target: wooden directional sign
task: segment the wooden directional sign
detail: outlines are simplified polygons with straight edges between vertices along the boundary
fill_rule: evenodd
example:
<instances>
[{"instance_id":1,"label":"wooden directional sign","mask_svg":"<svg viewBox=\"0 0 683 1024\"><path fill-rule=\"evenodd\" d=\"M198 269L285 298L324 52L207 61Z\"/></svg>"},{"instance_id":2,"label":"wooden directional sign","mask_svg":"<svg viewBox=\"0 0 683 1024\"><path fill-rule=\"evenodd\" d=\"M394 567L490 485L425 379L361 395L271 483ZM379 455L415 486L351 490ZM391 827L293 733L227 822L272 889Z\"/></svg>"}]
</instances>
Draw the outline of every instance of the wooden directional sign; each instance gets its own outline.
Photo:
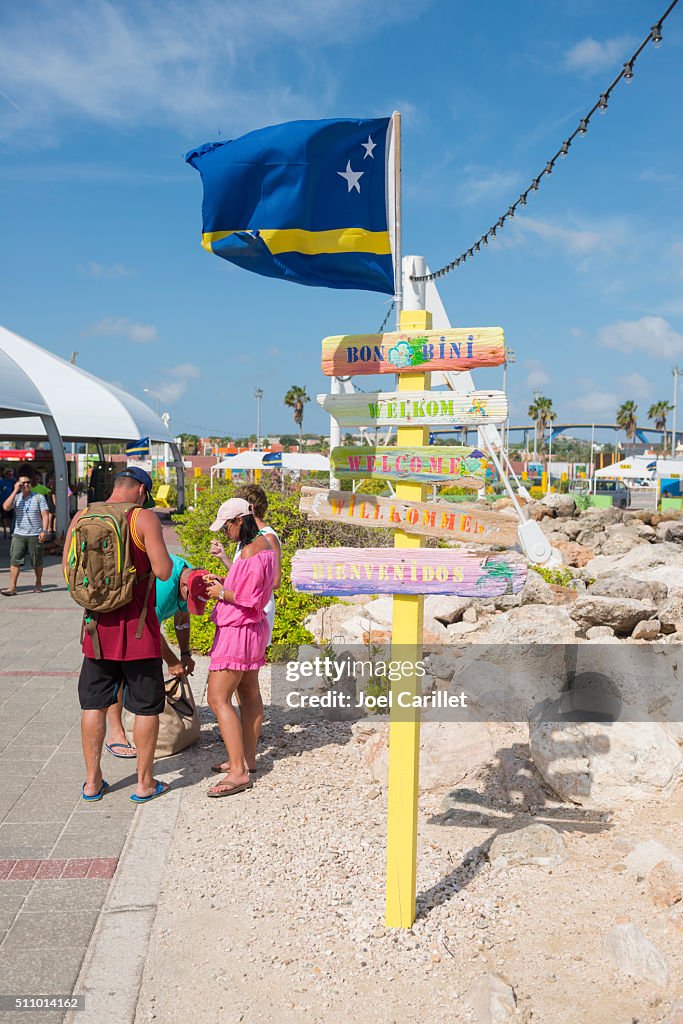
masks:
<instances>
[{"instance_id":1,"label":"wooden directional sign","mask_svg":"<svg viewBox=\"0 0 683 1024\"><path fill-rule=\"evenodd\" d=\"M467 597L492 598L519 592L524 585L528 567L522 555L509 552L484 555L460 549L342 548L328 549L313 548L297 551L292 561L291 580L295 589L319 594L345 596L363 594L443 594Z\"/></svg>"},{"instance_id":2,"label":"wooden directional sign","mask_svg":"<svg viewBox=\"0 0 683 1024\"><path fill-rule=\"evenodd\" d=\"M456 503L431 503L358 494L347 491L330 491L304 486L301 491L300 510L315 519L379 528L398 528L407 533L470 542L511 547L517 543L517 521L495 512L482 511L475 505Z\"/></svg>"},{"instance_id":3,"label":"wooden directional sign","mask_svg":"<svg viewBox=\"0 0 683 1024\"><path fill-rule=\"evenodd\" d=\"M378 426L405 425L417 426L456 425L477 425L487 423L502 423L507 419L508 406L505 394L501 391L478 391L462 394L445 391L414 391L359 393L343 395L317 395L317 401L341 426L348 427L371 424Z\"/></svg>"},{"instance_id":4,"label":"wooden directional sign","mask_svg":"<svg viewBox=\"0 0 683 1024\"><path fill-rule=\"evenodd\" d=\"M446 447L434 446L410 447L349 447L335 448L330 455L333 473L338 479L375 479L424 483L451 483L465 487L478 488L484 487L488 457L477 448L461 446Z\"/></svg>"},{"instance_id":5,"label":"wooden directional sign","mask_svg":"<svg viewBox=\"0 0 683 1024\"><path fill-rule=\"evenodd\" d=\"M327 336L322 343L322 372L328 376L337 376L397 373L438 370L451 371L468 370L479 367L501 365L505 360L504 335L502 328L462 328L439 331L410 331L381 334Z\"/></svg>"}]
</instances>

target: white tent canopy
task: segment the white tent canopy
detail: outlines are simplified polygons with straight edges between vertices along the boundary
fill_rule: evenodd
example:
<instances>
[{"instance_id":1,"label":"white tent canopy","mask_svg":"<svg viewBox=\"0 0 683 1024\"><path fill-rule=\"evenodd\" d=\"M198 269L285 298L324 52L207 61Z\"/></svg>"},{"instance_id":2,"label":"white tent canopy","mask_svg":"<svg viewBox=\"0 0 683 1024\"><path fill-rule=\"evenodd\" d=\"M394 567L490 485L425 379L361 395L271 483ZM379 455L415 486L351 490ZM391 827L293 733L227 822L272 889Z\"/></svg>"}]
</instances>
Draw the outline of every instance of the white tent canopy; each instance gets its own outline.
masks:
<instances>
[{"instance_id":1,"label":"white tent canopy","mask_svg":"<svg viewBox=\"0 0 683 1024\"><path fill-rule=\"evenodd\" d=\"M0 349L22 368L41 394L56 422L62 438L69 441L132 441L149 436L152 441L172 443L174 439L163 422L145 403L122 390L90 374L5 328L0 326ZM2 420L0 431L3 439L30 438L40 439L47 436L40 419L11 418Z\"/></svg>"},{"instance_id":2,"label":"white tent canopy","mask_svg":"<svg viewBox=\"0 0 683 1024\"><path fill-rule=\"evenodd\" d=\"M624 480L633 479L649 479L654 481L654 468L655 458L648 456L637 456L625 459L613 465L604 467L596 471L594 475L596 479Z\"/></svg>"},{"instance_id":3,"label":"white tent canopy","mask_svg":"<svg viewBox=\"0 0 683 1024\"><path fill-rule=\"evenodd\" d=\"M184 479L181 457L173 437L163 421L141 400L75 366L0 325L0 440L49 440L55 463L58 533L66 531L67 513L67 480L63 441L131 442L147 436L151 441L168 443L172 451L178 475L178 504L184 504Z\"/></svg>"}]
</instances>

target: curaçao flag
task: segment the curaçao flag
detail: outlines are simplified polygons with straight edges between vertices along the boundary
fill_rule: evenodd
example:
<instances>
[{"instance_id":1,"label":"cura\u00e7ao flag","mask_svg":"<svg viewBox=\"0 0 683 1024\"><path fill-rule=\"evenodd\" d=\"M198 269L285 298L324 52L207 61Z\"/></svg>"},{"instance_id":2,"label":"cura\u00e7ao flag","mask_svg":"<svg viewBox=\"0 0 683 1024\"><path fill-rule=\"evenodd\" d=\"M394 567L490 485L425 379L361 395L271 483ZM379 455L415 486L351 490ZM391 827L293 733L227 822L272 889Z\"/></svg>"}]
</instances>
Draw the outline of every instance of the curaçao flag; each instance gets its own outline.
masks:
<instances>
[{"instance_id":1,"label":"cura\u00e7ao flag","mask_svg":"<svg viewBox=\"0 0 683 1024\"><path fill-rule=\"evenodd\" d=\"M391 129L389 117L365 120L295 121L260 129L233 140L206 144L186 154L186 161L200 172L204 188L202 245L209 251L253 272L308 285L394 293L394 274L390 234L392 195L388 171Z\"/></svg>"},{"instance_id":2,"label":"cura\u00e7ao flag","mask_svg":"<svg viewBox=\"0 0 683 1024\"><path fill-rule=\"evenodd\" d=\"M150 438L148 436L126 445L125 452L126 456L136 456L149 455L150 445Z\"/></svg>"}]
</instances>

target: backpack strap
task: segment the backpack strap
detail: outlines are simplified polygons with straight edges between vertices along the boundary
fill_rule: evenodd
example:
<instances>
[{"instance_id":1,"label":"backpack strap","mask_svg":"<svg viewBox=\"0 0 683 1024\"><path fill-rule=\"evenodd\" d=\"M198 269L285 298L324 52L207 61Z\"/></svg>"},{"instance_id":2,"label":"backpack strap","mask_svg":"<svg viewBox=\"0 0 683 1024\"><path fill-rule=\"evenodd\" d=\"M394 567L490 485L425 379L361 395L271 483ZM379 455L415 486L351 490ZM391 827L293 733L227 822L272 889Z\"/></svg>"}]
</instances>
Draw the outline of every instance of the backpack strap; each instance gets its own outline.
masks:
<instances>
[{"instance_id":1,"label":"backpack strap","mask_svg":"<svg viewBox=\"0 0 683 1024\"><path fill-rule=\"evenodd\" d=\"M148 579L142 612L139 618L136 633L136 639L141 639L148 608L148 602L152 587L154 585L155 579L153 572L149 572Z\"/></svg>"}]
</instances>

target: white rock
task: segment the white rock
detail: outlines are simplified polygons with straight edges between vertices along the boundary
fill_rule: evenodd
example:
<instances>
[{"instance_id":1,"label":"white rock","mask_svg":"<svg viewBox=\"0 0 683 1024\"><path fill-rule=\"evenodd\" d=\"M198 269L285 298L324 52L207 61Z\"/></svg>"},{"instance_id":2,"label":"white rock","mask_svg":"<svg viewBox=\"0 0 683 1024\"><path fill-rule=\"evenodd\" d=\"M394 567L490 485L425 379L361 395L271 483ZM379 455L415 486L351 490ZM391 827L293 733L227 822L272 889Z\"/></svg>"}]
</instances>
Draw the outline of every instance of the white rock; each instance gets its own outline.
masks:
<instances>
[{"instance_id":1,"label":"white rock","mask_svg":"<svg viewBox=\"0 0 683 1024\"><path fill-rule=\"evenodd\" d=\"M516 997L513 989L505 979L497 974L486 974L478 978L470 987L465 994L465 998L474 1012L477 1024L505 1024L516 1019Z\"/></svg>"},{"instance_id":2,"label":"white rock","mask_svg":"<svg viewBox=\"0 0 683 1024\"><path fill-rule=\"evenodd\" d=\"M613 628L609 626L601 625L597 626L593 626L587 629L586 633L587 639L594 640L607 637L614 637L615 635Z\"/></svg>"},{"instance_id":3,"label":"white rock","mask_svg":"<svg viewBox=\"0 0 683 1024\"><path fill-rule=\"evenodd\" d=\"M670 543L639 545L623 555L600 555L588 562L586 568L589 575L595 577L614 572L633 576L639 579L656 579L674 586L680 586L681 574L683 567L683 551L679 545ZM653 575L653 570L665 571L667 574L673 571L677 575L671 580L657 572Z\"/></svg>"},{"instance_id":4,"label":"white rock","mask_svg":"<svg viewBox=\"0 0 683 1024\"><path fill-rule=\"evenodd\" d=\"M555 510L556 516L569 517L574 516L576 509L576 502L571 496L557 493L549 493L541 501L542 504Z\"/></svg>"},{"instance_id":5,"label":"white rock","mask_svg":"<svg viewBox=\"0 0 683 1024\"><path fill-rule=\"evenodd\" d=\"M618 808L633 802L644 803L652 799L667 797L680 781L683 774L683 754L675 740L660 724L651 722L618 722L610 723L576 722L548 723L537 717L530 721L530 747L534 763L546 782L562 799L593 808Z\"/></svg>"},{"instance_id":6,"label":"white rock","mask_svg":"<svg viewBox=\"0 0 683 1024\"><path fill-rule=\"evenodd\" d=\"M523 645L533 642L540 644L550 644L575 643L576 627L565 608L546 605L525 605L498 616L475 636L474 642L492 644L518 644Z\"/></svg>"},{"instance_id":7,"label":"white rock","mask_svg":"<svg viewBox=\"0 0 683 1024\"><path fill-rule=\"evenodd\" d=\"M683 859L667 847L655 840L645 840L637 843L633 849L624 859L627 870L634 876L647 876L655 865L663 860L671 864L676 873L683 877Z\"/></svg>"},{"instance_id":8,"label":"white rock","mask_svg":"<svg viewBox=\"0 0 683 1024\"><path fill-rule=\"evenodd\" d=\"M568 852L562 836L549 826L540 823L496 836L490 847L488 856L493 868L500 868L519 865L535 865L554 868L568 858Z\"/></svg>"},{"instance_id":9,"label":"white rock","mask_svg":"<svg viewBox=\"0 0 683 1024\"><path fill-rule=\"evenodd\" d=\"M443 624L447 625L460 620L465 609L471 606L473 599L438 594L426 596L424 603L424 619L435 619Z\"/></svg>"},{"instance_id":10,"label":"white rock","mask_svg":"<svg viewBox=\"0 0 683 1024\"><path fill-rule=\"evenodd\" d=\"M645 641L655 640L660 633L661 629L661 625L658 619L652 619L648 620L642 620L635 626L631 635L633 640L647 640Z\"/></svg>"},{"instance_id":11,"label":"white rock","mask_svg":"<svg viewBox=\"0 0 683 1024\"><path fill-rule=\"evenodd\" d=\"M479 618L479 614L475 606L472 606L465 609L462 616L462 621L466 623L476 623Z\"/></svg>"},{"instance_id":12,"label":"white rock","mask_svg":"<svg viewBox=\"0 0 683 1024\"><path fill-rule=\"evenodd\" d=\"M586 629L594 625L607 625L612 627L616 633L630 634L636 624L643 619L649 619L657 612L653 603L626 598L595 596L590 592L579 595L569 611L570 616L581 627Z\"/></svg>"},{"instance_id":13,"label":"white rock","mask_svg":"<svg viewBox=\"0 0 683 1024\"><path fill-rule=\"evenodd\" d=\"M493 760L495 750L489 729L485 724L476 721L460 722L422 721L420 733L420 755L419 792L424 793L457 785L470 772ZM388 725L384 725L362 746L361 751L373 780L386 787L388 775Z\"/></svg>"},{"instance_id":14,"label":"white rock","mask_svg":"<svg viewBox=\"0 0 683 1024\"><path fill-rule=\"evenodd\" d=\"M657 947L632 923L615 925L608 934L605 941L605 954L621 973L631 977L638 981L651 982L662 988L667 986L669 979L669 972L666 959Z\"/></svg>"}]
</instances>

